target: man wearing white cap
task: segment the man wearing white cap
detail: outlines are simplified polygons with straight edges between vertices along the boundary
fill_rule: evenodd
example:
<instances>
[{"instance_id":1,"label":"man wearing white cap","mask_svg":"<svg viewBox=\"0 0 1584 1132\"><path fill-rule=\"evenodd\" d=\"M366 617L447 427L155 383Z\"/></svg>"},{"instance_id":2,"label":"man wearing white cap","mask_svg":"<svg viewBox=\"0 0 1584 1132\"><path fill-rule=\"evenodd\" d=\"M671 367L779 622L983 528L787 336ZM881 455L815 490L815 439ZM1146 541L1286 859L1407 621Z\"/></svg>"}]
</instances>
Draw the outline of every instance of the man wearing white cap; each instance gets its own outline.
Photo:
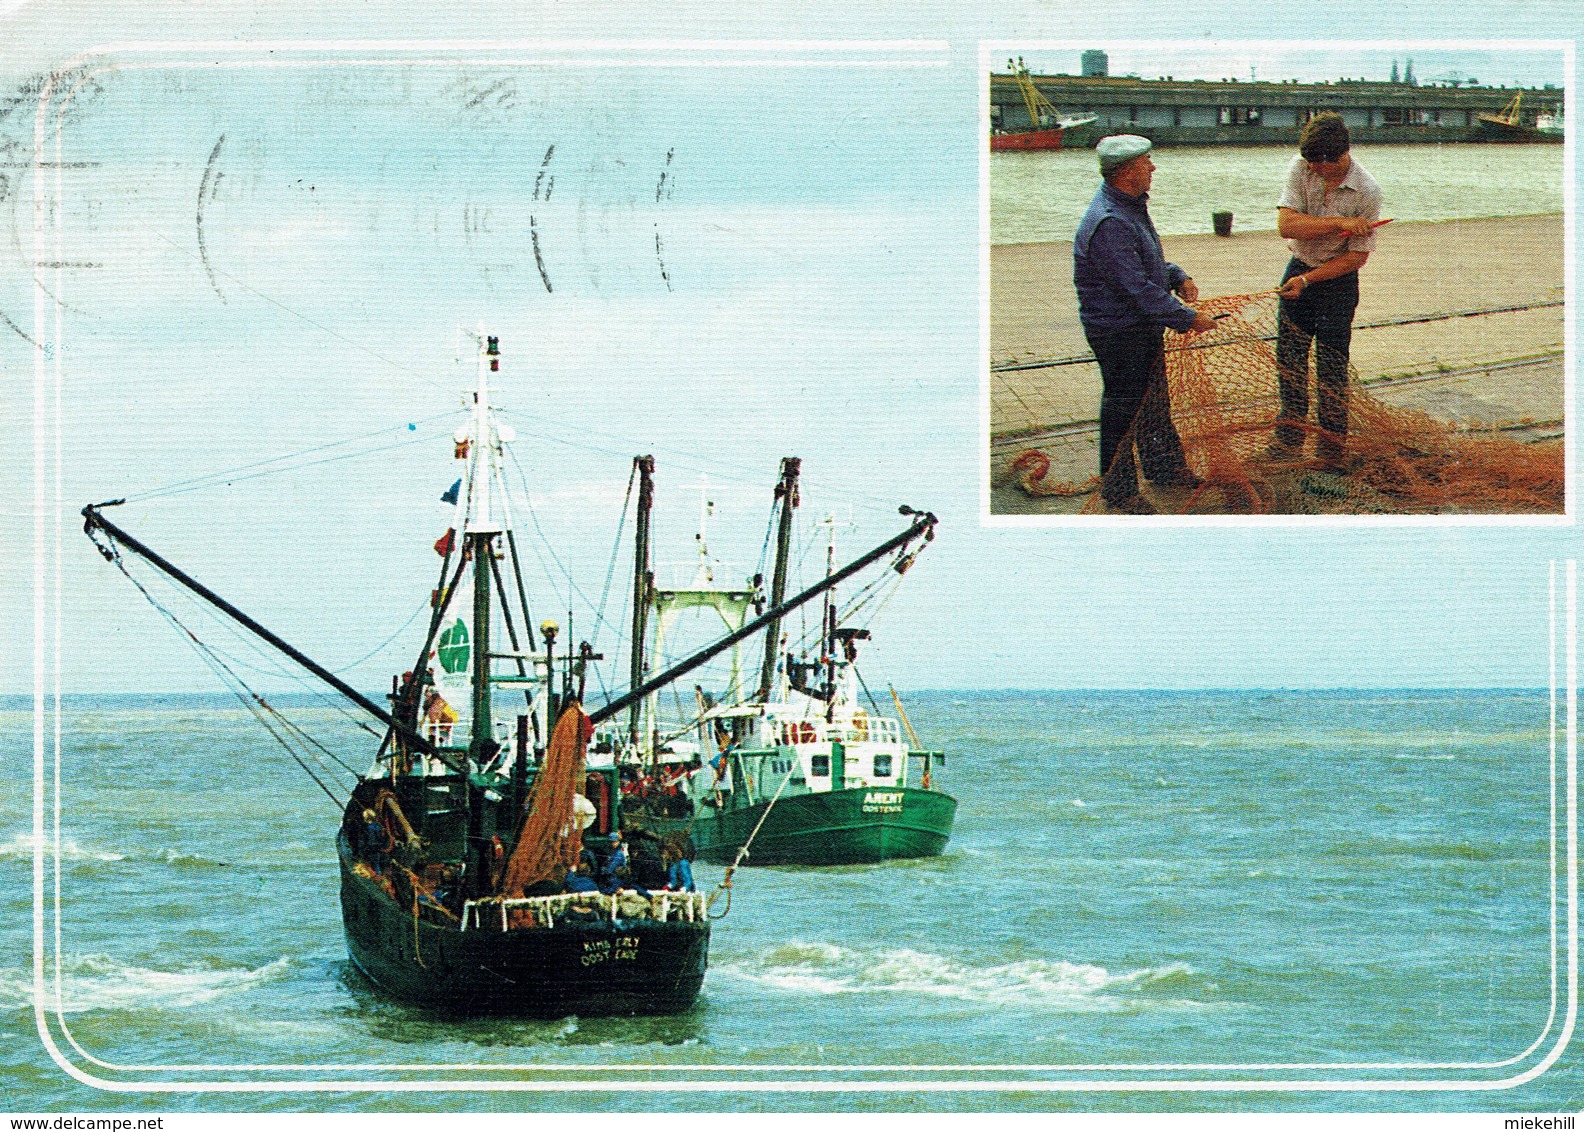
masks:
<instances>
[{"instance_id":1,"label":"man wearing white cap","mask_svg":"<svg viewBox=\"0 0 1584 1132\"><path fill-rule=\"evenodd\" d=\"M1139 135L1120 135L1102 139L1096 147L1103 182L1080 223L1074 241L1074 282L1078 293L1080 321L1102 372L1100 472L1106 477L1101 495L1111 510L1144 514L1154 510L1139 494L1131 444L1125 452L1121 443L1147 394L1155 386L1161 410L1147 430L1133 437L1143 475L1153 483L1193 487L1201 482L1188 467L1167 404L1164 367L1164 326L1182 332L1214 329L1215 321L1185 304L1197 301L1197 286L1183 269L1166 261L1146 205L1154 166L1149 154L1152 142Z\"/></svg>"}]
</instances>

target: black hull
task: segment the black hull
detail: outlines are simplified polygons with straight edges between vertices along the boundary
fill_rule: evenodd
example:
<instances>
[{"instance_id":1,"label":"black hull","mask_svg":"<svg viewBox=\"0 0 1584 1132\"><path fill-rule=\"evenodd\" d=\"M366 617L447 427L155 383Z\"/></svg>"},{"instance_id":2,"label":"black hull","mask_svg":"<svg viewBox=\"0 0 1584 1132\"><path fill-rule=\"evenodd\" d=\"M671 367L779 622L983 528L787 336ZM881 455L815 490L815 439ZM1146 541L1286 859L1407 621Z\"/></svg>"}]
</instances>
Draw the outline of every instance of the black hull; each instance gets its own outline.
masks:
<instances>
[{"instance_id":1,"label":"black hull","mask_svg":"<svg viewBox=\"0 0 1584 1132\"><path fill-rule=\"evenodd\" d=\"M348 949L352 961L370 980L392 997L448 1014L547 1017L683 1013L692 1006L701 987L708 961L709 921L601 920L597 922L558 921L555 927L502 931L431 923L403 909L375 882L355 874L344 846L341 855L341 899Z\"/></svg>"}]
</instances>

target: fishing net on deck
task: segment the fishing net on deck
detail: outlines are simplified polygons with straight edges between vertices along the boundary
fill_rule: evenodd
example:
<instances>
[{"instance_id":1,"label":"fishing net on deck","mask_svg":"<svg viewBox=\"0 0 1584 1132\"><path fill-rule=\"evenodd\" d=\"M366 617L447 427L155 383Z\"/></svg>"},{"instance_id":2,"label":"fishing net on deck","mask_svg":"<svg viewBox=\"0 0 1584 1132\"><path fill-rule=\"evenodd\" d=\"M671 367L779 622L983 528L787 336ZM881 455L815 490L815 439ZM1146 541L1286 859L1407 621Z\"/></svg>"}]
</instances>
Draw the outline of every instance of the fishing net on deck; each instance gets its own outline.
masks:
<instances>
[{"instance_id":1,"label":"fishing net on deck","mask_svg":"<svg viewBox=\"0 0 1584 1132\"><path fill-rule=\"evenodd\" d=\"M527 888L577 864L581 850L581 827L574 817L574 799L583 784L585 750L593 731L592 723L575 702L562 713L554 729L531 792L527 816L499 886L506 897L521 897Z\"/></svg>"},{"instance_id":2,"label":"fishing net on deck","mask_svg":"<svg viewBox=\"0 0 1584 1132\"><path fill-rule=\"evenodd\" d=\"M1345 435L1319 426L1327 391L1316 386L1314 351L1309 354L1308 418L1277 420L1282 408L1277 360L1278 302L1273 294L1223 296L1203 302L1198 309L1219 320L1217 330L1196 334L1166 333L1166 383L1150 387L1105 476L1081 485L1047 483L1050 458L1036 449L1023 453L1011 464L1023 489L1033 495L1078 495L1096 488L1083 513L1251 514L1272 513L1303 514L1562 513L1564 506L1564 452L1561 437L1529 441L1500 429L1457 427L1416 409L1389 404L1363 386L1350 366L1341 399L1346 407ZM1159 478L1187 481L1156 486L1147 463L1161 452L1174 426L1191 475Z\"/></svg>"}]
</instances>

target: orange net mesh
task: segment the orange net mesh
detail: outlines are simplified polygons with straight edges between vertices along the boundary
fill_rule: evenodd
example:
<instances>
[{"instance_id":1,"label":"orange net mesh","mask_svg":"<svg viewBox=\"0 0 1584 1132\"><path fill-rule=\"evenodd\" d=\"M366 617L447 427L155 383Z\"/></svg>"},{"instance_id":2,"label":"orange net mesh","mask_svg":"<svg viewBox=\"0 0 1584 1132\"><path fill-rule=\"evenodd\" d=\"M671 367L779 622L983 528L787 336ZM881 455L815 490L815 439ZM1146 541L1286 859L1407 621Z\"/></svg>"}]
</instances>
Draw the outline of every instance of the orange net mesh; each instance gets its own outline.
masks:
<instances>
[{"instance_id":1,"label":"orange net mesh","mask_svg":"<svg viewBox=\"0 0 1584 1132\"><path fill-rule=\"evenodd\" d=\"M1047 483L1050 459L1040 451L1025 452L1011 464L1024 490L1034 495L1075 495L1096 489L1083 513L1102 514L1115 510L1106 501L1145 500L1140 510L1172 514L1257 513L1368 514L1483 513L1562 513L1564 508L1564 450L1561 438L1532 441L1450 425L1419 410L1391 405L1372 395L1349 367L1345 392L1345 436L1314 423L1327 391L1315 388L1314 359L1309 362L1310 417L1278 423L1281 404L1277 351L1277 300L1273 294L1223 296L1203 302L1198 309L1220 320L1216 330L1199 334L1166 333L1166 383L1151 386L1106 475L1080 485ZM1142 492L1137 458L1174 424L1193 475L1204 482Z\"/></svg>"},{"instance_id":2,"label":"orange net mesh","mask_svg":"<svg viewBox=\"0 0 1584 1132\"><path fill-rule=\"evenodd\" d=\"M583 783L585 750L594 728L578 704L573 703L560 715L532 788L527 816L499 886L503 895L520 898L527 888L577 864L581 849L581 831L574 817L574 797Z\"/></svg>"}]
</instances>

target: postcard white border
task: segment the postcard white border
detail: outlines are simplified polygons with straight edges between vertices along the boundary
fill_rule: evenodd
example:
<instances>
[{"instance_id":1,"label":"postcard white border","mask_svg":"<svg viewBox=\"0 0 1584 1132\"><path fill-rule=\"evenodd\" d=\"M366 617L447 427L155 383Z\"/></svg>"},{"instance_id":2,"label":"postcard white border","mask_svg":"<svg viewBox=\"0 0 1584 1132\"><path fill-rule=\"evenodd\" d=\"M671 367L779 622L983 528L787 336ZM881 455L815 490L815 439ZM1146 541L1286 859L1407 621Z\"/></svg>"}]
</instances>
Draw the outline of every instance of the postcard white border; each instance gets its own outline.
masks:
<instances>
[{"instance_id":1,"label":"postcard white border","mask_svg":"<svg viewBox=\"0 0 1584 1132\"><path fill-rule=\"evenodd\" d=\"M1490 1081L1403 1079L1363 1080L918 1080L916 1074L1049 1073L1402 1069L1417 1071L1502 1068L1522 1062L1538 1049L1556 1022L1557 979L1556 806L1556 563L1551 564L1551 986L1552 1010L1545 1027L1528 1049L1503 1061L1480 1063L1177 1063L1122 1065L865 1066L649 1065L598 1068L634 1073L790 1073L836 1075L834 1080L428 1080L290 1080L116 1081L97 1076L67 1058L50 1030L50 1005L56 1008L60 1030L78 1054L100 1067L127 1072L488 1072L589 1073L586 1065L268 1065L120 1066L92 1057L71 1036L59 998L51 1004L46 977L45 893L46 857L53 857L53 938L57 997L61 988L62 924L60 904L62 563L66 514L63 496L62 372L60 350L39 348L34 356L34 766L33 979L35 1020L41 1040L55 1064L83 1084L111 1092L682 1091L799 1092L1340 1091L1507 1090L1539 1076L1556 1061L1572 1035L1578 1007L1576 695L1576 564L1565 563L1567 1010L1556 1045L1532 1067L1510 1077ZM53 79L41 90L35 124L34 177L34 262L61 264L62 226L51 226L46 169L53 163L56 200L61 193L60 118L55 118L54 163L41 160L49 149L49 110L55 95ZM406 64L402 52L432 50L433 44L128 44L94 49L64 65L69 68L112 51L248 51L393 52L393 57L359 65ZM53 298L35 277L34 324L38 342L61 342L64 268L56 266ZM446 50L615 50L627 45L605 41L442 45ZM728 50L730 41L634 42L637 50ZM944 53L945 44L918 41L878 45L890 50ZM819 50L874 51L874 43L819 43ZM848 1073L896 1073L889 1080L841 1080ZM787 46L755 42L754 50L809 50L810 42ZM613 63L605 58L534 60L579 65ZM50 842L46 843L45 805L51 800ZM988 266L988 239L982 241L981 270ZM261 65L298 65L276 58ZM988 213L982 210L982 230L987 237ZM980 111L987 113L987 86Z\"/></svg>"}]
</instances>

